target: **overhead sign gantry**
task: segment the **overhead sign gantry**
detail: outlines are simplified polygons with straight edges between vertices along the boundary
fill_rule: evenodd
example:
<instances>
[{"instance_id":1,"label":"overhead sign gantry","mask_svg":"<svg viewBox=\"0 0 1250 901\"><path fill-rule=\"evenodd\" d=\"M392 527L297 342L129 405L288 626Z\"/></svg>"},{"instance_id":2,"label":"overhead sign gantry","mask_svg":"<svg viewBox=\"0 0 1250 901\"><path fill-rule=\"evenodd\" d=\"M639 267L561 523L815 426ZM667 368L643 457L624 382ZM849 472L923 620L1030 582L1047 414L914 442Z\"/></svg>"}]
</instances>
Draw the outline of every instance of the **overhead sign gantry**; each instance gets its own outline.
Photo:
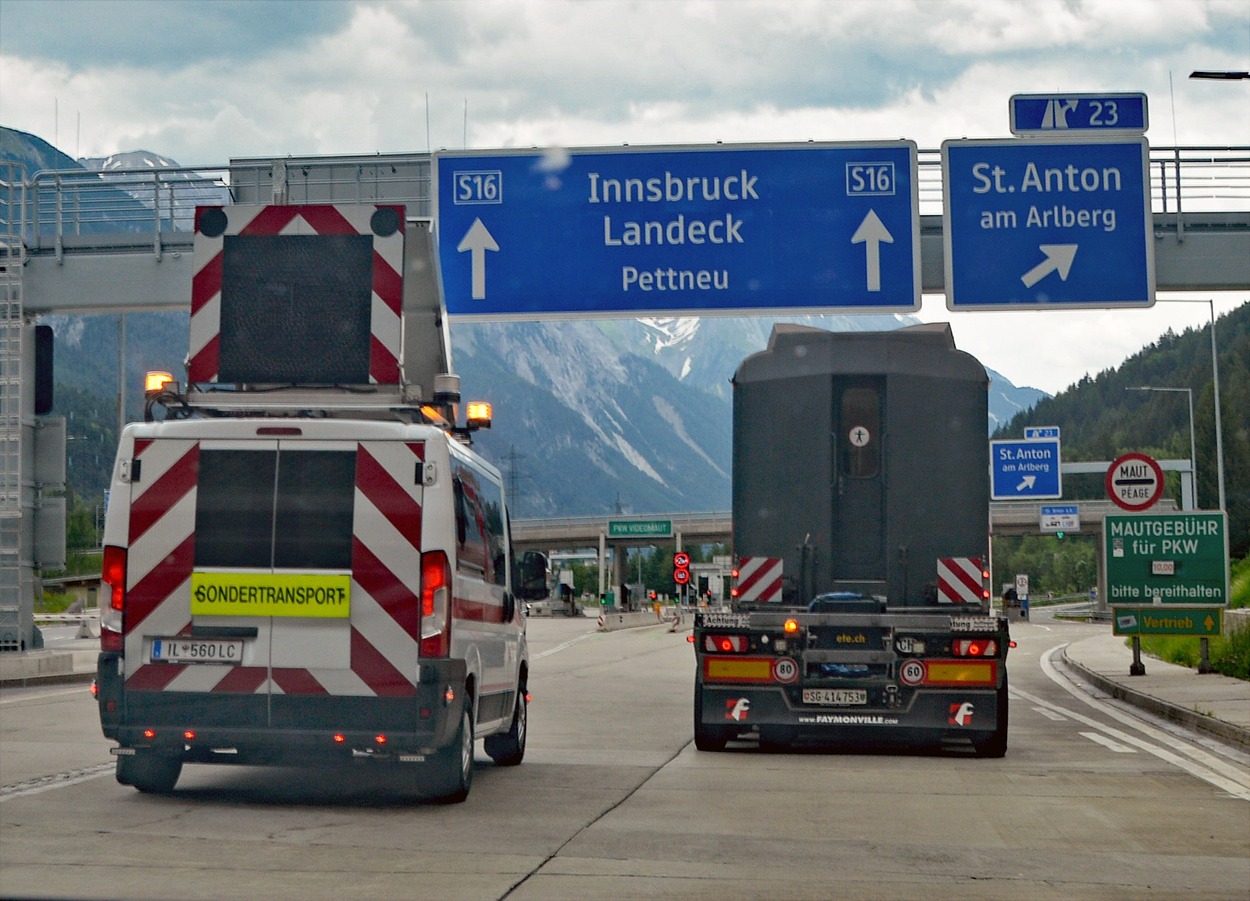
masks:
<instances>
[{"instance_id":1,"label":"overhead sign gantry","mask_svg":"<svg viewBox=\"0 0 1250 901\"><path fill-rule=\"evenodd\" d=\"M732 314L784 310L902 313L919 310L921 287L916 145L908 140L871 144L721 145L714 148L676 147L435 154L435 176L440 265L449 315L485 318L543 318L653 314Z\"/></svg>"}]
</instances>

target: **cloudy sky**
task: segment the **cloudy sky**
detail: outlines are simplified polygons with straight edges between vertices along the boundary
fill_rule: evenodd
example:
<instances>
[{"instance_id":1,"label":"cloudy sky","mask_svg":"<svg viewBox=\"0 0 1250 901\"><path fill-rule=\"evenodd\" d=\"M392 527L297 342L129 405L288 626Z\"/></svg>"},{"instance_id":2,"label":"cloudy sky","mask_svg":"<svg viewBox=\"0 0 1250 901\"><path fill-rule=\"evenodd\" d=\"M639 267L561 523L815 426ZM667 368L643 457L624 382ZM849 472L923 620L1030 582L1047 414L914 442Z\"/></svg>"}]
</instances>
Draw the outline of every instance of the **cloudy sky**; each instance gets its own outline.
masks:
<instances>
[{"instance_id":1,"label":"cloudy sky","mask_svg":"<svg viewBox=\"0 0 1250 901\"><path fill-rule=\"evenodd\" d=\"M693 0L568 2L549 0L0 0L0 124L43 137L74 157L146 149L191 165L222 165L232 157L420 151L435 149L798 141L878 141L904 137L929 150L948 138L1008 136L1008 98L1017 93L1140 91L1149 95L1151 145L1250 145L1250 81L1189 80L1192 69L1250 69L1250 0ZM958 343L1016 382L1053 392L1117 364L1162 333L1209 321L1207 304L1170 302L1165 294L1152 310L949 313L942 297L925 297L921 319L952 321ZM1248 301L1241 295L1215 295L1217 313Z\"/></svg>"}]
</instances>

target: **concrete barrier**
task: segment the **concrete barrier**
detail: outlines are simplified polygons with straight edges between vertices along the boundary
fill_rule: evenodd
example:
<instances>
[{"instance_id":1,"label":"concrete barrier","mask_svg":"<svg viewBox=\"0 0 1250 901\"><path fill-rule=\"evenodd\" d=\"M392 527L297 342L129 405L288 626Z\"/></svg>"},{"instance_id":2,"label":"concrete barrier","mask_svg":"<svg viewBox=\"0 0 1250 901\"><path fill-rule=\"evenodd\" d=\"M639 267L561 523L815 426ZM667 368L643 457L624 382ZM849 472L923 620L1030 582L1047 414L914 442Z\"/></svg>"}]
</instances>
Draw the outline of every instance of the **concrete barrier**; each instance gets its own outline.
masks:
<instances>
[{"instance_id":1,"label":"concrete barrier","mask_svg":"<svg viewBox=\"0 0 1250 901\"><path fill-rule=\"evenodd\" d=\"M1225 609L1223 627L1224 637L1229 638L1236 632L1250 629L1250 608Z\"/></svg>"},{"instance_id":2,"label":"concrete barrier","mask_svg":"<svg viewBox=\"0 0 1250 901\"><path fill-rule=\"evenodd\" d=\"M659 625L661 622L652 610L638 612L602 612L599 616L599 627L601 631L614 631L625 629Z\"/></svg>"}]
</instances>

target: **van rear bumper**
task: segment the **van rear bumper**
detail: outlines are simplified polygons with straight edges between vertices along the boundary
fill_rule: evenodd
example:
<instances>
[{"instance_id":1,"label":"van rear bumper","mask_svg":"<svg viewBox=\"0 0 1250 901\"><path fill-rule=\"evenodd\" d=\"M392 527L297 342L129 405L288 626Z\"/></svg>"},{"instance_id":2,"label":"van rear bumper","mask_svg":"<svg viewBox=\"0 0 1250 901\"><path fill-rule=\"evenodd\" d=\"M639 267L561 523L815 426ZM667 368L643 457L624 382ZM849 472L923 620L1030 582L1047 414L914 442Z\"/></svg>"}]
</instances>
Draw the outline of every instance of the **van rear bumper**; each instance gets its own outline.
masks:
<instances>
[{"instance_id":1,"label":"van rear bumper","mask_svg":"<svg viewBox=\"0 0 1250 901\"><path fill-rule=\"evenodd\" d=\"M278 693L235 694L220 692L139 691L126 689L118 675L120 657L101 653L98 666L98 700L104 734L124 747L178 757L184 760L220 763L279 764L362 757L418 757L432 753L454 741L465 703L465 661L450 659L421 661L421 678L413 693L401 696L290 695Z\"/></svg>"}]
</instances>

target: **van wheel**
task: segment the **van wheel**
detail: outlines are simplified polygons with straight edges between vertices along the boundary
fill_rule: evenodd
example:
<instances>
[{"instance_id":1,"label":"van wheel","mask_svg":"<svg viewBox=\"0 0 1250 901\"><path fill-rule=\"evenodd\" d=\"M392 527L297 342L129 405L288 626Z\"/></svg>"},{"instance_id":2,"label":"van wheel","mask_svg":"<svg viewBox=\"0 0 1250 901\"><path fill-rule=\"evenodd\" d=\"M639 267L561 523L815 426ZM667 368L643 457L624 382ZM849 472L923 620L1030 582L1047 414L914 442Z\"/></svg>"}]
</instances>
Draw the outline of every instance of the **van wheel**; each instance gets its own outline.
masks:
<instances>
[{"instance_id":1,"label":"van wheel","mask_svg":"<svg viewBox=\"0 0 1250 901\"><path fill-rule=\"evenodd\" d=\"M431 765L432 773L431 799L439 803L459 803L465 801L470 791L473 772L474 744L474 729L471 704L467 704L462 712L460 726L452 742L438 753Z\"/></svg>"},{"instance_id":2,"label":"van wheel","mask_svg":"<svg viewBox=\"0 0 1250 901\"><path fill-rule=\"evenodd\" d=\"M132 756L118 756L116 763L116 779L120 784L134 786L139 792L162 794L172 791L181 773L182 762L179 758L149 754L137 754Z\"/></svg>"},{"instance_id":3,"label":"van wheel","mask_svg":"<svg viewBox=\"0 0 1250 901\"><path fill-rule=\"evenodd\" d=\"M527 724L527 709L526 686L521 684L518 691L513 717L508 733L489 736L484 740L485 751L498 766L516 766L522 762L526 746Z\"/></svg>"}]
</instances>

